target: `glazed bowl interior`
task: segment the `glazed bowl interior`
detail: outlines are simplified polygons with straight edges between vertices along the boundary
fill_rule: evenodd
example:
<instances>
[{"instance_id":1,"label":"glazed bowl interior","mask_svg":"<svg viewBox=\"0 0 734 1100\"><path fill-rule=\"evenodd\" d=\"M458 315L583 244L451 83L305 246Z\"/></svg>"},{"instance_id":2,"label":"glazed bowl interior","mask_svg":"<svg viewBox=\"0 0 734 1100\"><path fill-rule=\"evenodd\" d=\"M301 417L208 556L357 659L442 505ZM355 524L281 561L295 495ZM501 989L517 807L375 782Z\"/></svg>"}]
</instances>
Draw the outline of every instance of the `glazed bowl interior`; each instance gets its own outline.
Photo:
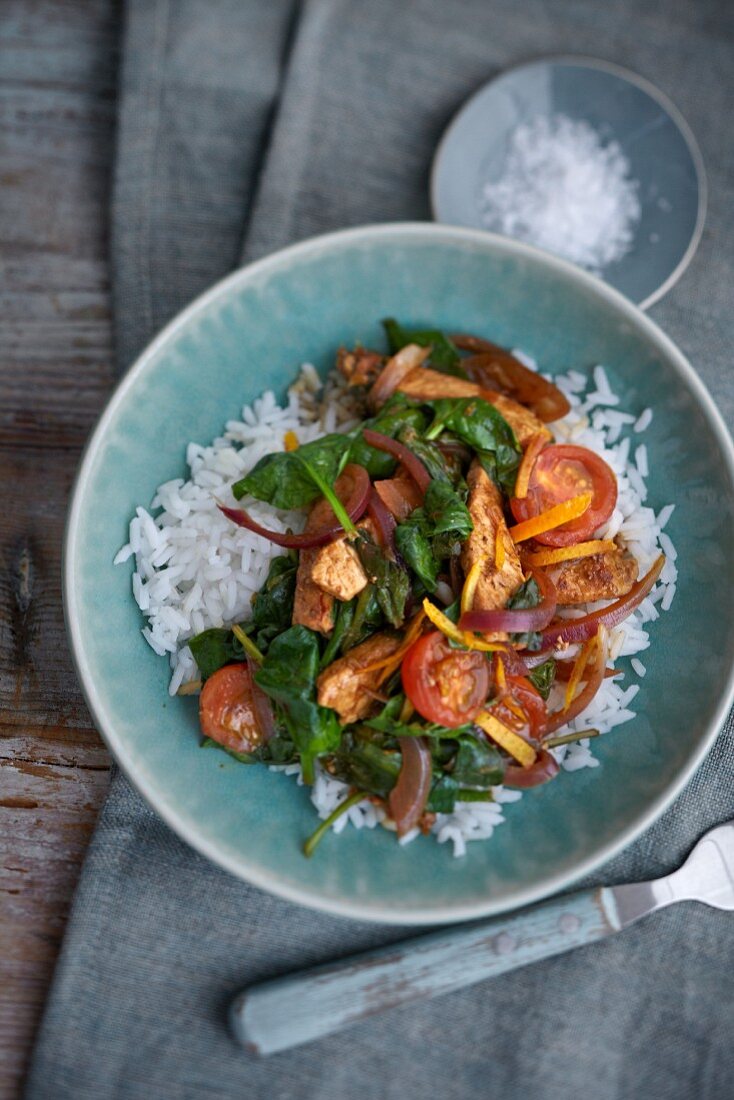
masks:
<instances>
[{"instance_id":1,"label":"glazed bowl interior","mask_svg":"<svg viewBox=\"0 0 734 1100\"><path fill-rule=\"evenodd\" d=\"M509 909L559 890L612 855L654 820L684 783L716 735L732 695L734 502L731 443L708 395L678 350L646 317L619 294L571 266L516 243L474 231L419 224L346 230L293 247L237 272L194 303L156 339L121 382L88 446L69 513L65 561L65 606L75 662L95 721L117 761L150 804L192 846L243 879L304 904L360 918L407 923L459 920ZM465 858L453 859L450 847L422 837L402 848L386 830L352 830L327 837L312 860L303 857L300 846L316 822L306 791L291 779L199 748L196 699L168 696L168 662L155 656L139 634L143 623L130 591L131 565L112 567L137 503L148 505L159 482L185 474L186 442L208 442L266 387L282 396L301 362L310 361L325 374L342 342L383 346L379 320L390 314L412 324L474 332L532 354L550 373L604 364L625 409L635 413L652 406L655 416L645 436L650 459L649 506L677 505L667 530L677 547L680 576L672 611L654 624L634 720L595 743L601 767L568 774L506 808L507 821L489 841L469 844Z\"/></svg>"}]
</instances>

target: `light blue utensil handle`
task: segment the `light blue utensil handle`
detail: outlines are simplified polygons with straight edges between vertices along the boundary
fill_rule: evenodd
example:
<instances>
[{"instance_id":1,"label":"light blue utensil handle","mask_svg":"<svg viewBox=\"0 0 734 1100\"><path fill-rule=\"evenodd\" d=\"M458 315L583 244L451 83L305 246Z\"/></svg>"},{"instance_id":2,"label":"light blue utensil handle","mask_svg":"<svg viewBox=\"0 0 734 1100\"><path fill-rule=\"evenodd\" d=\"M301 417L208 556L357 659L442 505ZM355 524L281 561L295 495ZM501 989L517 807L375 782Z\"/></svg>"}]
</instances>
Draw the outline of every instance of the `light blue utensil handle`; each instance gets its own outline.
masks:
<instances>
[{"instance_id":1,"label":"light blue utensil handle","mask_svg":"<svg viewBox=\"0 0 734 1100\"><path fill-rule=\"evenodd\" d=\"M230 1023L236 1037L247 1049L260 1054L269 1054L305 1043L336 1031L377 1012L421 998L434 997L593 942L621 929L611 891L601 888L562 897L506 917L438 931L295 974L254 985L236 997L230 1009Z\"/></svg>"}]
</instances>

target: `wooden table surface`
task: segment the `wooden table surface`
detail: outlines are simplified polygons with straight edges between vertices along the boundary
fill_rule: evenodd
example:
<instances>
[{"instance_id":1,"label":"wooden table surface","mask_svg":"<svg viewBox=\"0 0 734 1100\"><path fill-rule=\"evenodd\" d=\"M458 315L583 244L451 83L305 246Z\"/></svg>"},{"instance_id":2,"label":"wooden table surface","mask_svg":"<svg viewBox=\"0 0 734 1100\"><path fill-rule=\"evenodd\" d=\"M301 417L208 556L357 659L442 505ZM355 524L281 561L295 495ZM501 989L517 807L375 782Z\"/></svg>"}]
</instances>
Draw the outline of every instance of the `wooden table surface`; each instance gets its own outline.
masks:
<instances>
[{"instance_id":1,"label":"wooden table surface","mask_svg":"<svg viewBox=\"0 0 734 1100\"><path fill-rule=\"evenodd\" d=\"M65 639L60 592L60 557L65 508L83 444L113 385L107 232L121 10L115 0L3 0L0 13L0 476L3 497L0 512L0 1096L16 1097L47 991L79 869L107 785L109 761L81 696Z\"/></svg>"}]
</instances>

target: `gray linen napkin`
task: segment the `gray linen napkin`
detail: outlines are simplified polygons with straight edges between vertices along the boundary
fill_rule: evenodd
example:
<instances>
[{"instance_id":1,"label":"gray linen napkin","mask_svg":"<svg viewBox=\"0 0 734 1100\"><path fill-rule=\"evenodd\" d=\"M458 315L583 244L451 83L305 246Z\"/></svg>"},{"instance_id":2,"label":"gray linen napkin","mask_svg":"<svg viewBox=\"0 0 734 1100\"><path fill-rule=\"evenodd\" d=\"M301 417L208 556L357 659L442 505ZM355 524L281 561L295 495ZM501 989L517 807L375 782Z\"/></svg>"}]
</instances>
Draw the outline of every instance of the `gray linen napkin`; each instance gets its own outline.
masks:
<instances>
[{"instance_id":1,"label":"gray linen napkin","mask_svg":"<svg viewBox=\"0 0 734 1100\"><path fill-rule=\"evenodd\" d=\"M350 224L427 216L427 171L436 141L453 111L479 84L512 63L549 53L586 53L622 63L652 79L673 96L701 140L712 189L707 230L690 271L652 314L688 353L731 423L734 401L730 354L734 343L732 155L732 9L725 1L649 0L413 0L219 0L128 0L113 218L113 268L120 369L173 313L236 263L313 233ZM317 1044L260 1061L235 1047L224 1026L229 995L255 980L402 937L407 932L313 913L242 884L193 853L146 807L120 774L115 774L84 868L27 1084L29 1100L196 1097L401 1098L427 1094L447 1100L485 1094L554 1100L572 1097L718 1100L732 1094L733 942L730 916L690 905L679 906L609 941L431 1003L399 1010ZM700 832L733 814L734 728L731 718L708 759L673 807L640 840L593 879L608 882L657 874L676 866Z\"/></svg>"}]
</instances>

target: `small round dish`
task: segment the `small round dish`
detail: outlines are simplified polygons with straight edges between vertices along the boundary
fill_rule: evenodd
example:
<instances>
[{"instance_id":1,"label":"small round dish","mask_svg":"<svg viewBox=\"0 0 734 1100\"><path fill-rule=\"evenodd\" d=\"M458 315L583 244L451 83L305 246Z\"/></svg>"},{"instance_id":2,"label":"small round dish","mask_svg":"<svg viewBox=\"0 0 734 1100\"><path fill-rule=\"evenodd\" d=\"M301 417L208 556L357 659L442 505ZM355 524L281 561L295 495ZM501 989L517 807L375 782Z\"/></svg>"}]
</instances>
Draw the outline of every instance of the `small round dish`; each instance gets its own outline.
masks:
<instances>
[{"instance_id":1,"label":"small round dish","mask_svg":"<svg viewBox=\"0 0 734 1100\"><path fill-rule=\"evenodd\" d=\"M734 448L711 398L679 350L639 309L605 283L545 253L491 234L430 224L368 226L306 241L237 271L194 302L150 344L116 389L88 445L73 493L66 534L63 573L65 613L74 661L95 723L122 769L161 817L195 849L242 879L301 904L361 919L408 924L449 922L489 915L538 900L569 885L626 846L663 811L697 766L723 722L734 691ZM131 565L112 566L137 504L147 504L161 482L185 474L187 442L207 442L220 434L224 423L268 387L281 399L304 360L326 374L341 343L381 346L380 318L391 315L408 325L483 333L504 345L522 348L552 373L602 363L626 410L655 409L645 436L650 469L648 505L676 504L667 529L678 551L679 579L673 609L654 624L634 721L600 739L595 752L602 766L564 775L505 810L507 821L487 842L470 843L464 858L454 859L448 847L423 836L402 848L386 830L346 830L325 838L313 859L304 858L300 845L314 829L314 806L292 778L200 749L197 700L168 696L169 667L141 638L142 619L131 593Z\"/></svg>"},{"instance_id":2,"label":"small round dish","mask_svg":"<svg viewBox=\"0 0 734 1100\"><path fill-rule=\"evenodd\" d=\"M486 229L482 207L484 187L501 177L511 136L519 125L560 115L589 123L605 143L615 141L630 164L630 177L638 182L640 216L629 252L603 270L603 279L645 309L663 296L678 280L692 258L702 234L707 204L707 186L702 157L692 132L672 102L650 82L615 65L589 58L563 57L540 60L513 68L481 87L460 110L446 130L435 155L431 178L432 213L437 222Z\"/></svg>"}]
</instances>

